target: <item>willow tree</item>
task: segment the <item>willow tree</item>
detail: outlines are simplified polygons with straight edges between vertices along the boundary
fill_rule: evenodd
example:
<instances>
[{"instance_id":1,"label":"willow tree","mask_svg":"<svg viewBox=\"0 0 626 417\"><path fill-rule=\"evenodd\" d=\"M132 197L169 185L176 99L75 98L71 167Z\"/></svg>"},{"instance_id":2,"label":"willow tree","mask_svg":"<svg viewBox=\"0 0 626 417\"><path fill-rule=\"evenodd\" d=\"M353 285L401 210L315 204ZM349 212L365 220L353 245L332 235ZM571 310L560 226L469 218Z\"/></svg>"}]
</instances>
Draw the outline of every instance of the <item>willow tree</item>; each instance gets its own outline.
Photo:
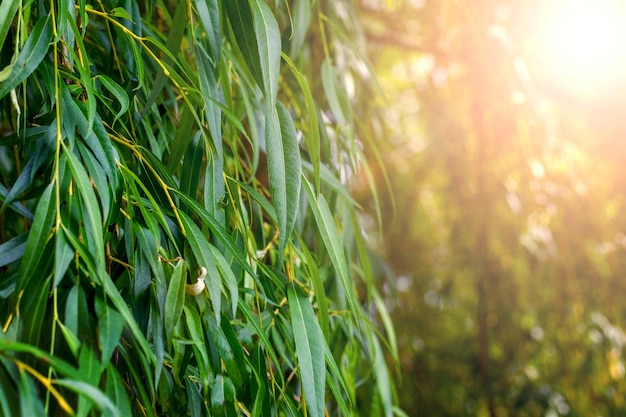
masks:
<instances>
[{"instance_id":1,"label":"willow tree","mask_svg":"<svg viewBox=\"0 0 626 417\"><path fill-rule=\"evenodd\" d=\"M370 89L356 88L370 77L359 42L359 27L348 2L237 0L42 2L7 0L0 5L0 121L2 128L0 143L0 320L0 415L256 415L393 415L393 389L385 357L395 349L394 336L376 288L374 270L346 179L367 165L362 157L367 129L358 121L371 111ZM375 327L385 323L386 339Z\"/></svg>"}]
</instances>

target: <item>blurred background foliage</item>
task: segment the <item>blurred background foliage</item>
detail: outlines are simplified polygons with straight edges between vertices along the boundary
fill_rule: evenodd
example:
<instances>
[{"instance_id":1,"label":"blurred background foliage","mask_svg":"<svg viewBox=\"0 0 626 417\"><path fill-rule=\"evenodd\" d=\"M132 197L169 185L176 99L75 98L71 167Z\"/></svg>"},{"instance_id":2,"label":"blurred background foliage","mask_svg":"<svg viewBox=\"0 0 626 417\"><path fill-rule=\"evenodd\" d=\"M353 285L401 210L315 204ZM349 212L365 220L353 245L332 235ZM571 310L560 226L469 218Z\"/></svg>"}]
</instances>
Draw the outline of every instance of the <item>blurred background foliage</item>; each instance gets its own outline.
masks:
<instances>
[{"instance_id":1,"label":"blurred background foliage","mask_svg":"<svg viewBox=\"0 0 626 417\"><path fill-rule=\"evenodd\" d=\"M374 66L387 100L387 116L392 122L378 132L386 173L376 172L382 203L383 237L372 236L397 276L383 288L398 332L401 379L399 391L402 406L412 416L558 416L620 415L626 404L624 362L626 234L624 158L625 61L618 30L625 25L626 12L618 2L570 2L588 7L576 16L566 10L566 2L501 0L461 1L400 1L360 0L359 5ZM561 43L552 46L554 31L561 32ZM359 196L367 204L367 191Z\"/></svg>"}]
</instances>

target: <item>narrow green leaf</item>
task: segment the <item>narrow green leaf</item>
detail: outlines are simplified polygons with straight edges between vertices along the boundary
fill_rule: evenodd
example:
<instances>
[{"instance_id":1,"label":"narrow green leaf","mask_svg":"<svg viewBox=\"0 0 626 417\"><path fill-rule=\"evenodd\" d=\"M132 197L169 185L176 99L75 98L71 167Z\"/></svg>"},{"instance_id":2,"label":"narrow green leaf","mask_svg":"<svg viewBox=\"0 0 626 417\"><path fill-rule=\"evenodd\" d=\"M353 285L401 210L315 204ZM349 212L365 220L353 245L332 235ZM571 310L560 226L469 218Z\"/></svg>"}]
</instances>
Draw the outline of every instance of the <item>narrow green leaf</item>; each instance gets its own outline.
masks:
<instances>
[{"instance_id":1,"label":"narrow green leaf","mask_svg":"<svg viewBox=\"0 0 626 417\"><path fill-rule=\"evenodd\" d=\"M252 355L251 361L252 365L250 368L254 375L254 379L251 379L251 392L254 393L254 402L251 414L254 417L259 417L266 416L271 414L270 407L267 382L268 384L266 360L263 347L258 344Z\"/></svg>"},{"instance_id":2,"label":"narrow green leaf","mask_svg":"<svg viewBox=\"0 0 626 417\"><path fill-rule=\"evenodd\" d=\"M74 285L69 291L67 295L65 310L64 321L63 321L69 332L76 337L84 330L84 325L89 317L86 296L83 288L79 285Z\"/></svg>"},{"instance_id":3,"label":"narrow green leaf","mask_svg":"<svg viewBox=\"0 0 626 417\"><path fill-rule=\"evenodd\" d=\"M167 345L170 346L174 332L174 330L181 316L183 308L185 294L186 276L186 269L184 260L179 260L175 267L169 282L165 304L164 323Z\"/></svg>"},{"instance_id":4,"label":"narrow green leaf","mask_svg":"<svg viewBox=\"0 0 626 417\"><path fill-rule=\"evenodd\" d=\"M279 71L280 67L281 45L280 32L275 18L269 7L264 0L250 0L253 17L255 37L257 45L260 65L263 80L262 85L268 107L273 108L275 104L278 88Z\"/></svg>"},{"instance_id":5,"label":"narrow green leaf","mask_svg":"<svg viewBox=\"0 0 626 417\"><path fill-rule=\"evenodd\" d=\"M120 17L127 20L132 21L131 17L125 9L121 7L117 7L113 9L109 12L109 16Z\"/></svg>"},{"instance_id":6,"label":"narrow green leaf","mask_svg":"<svg viewBox=\"0 0 626 417\"><path fill-rule=\"evenodd\" d=\"M204 149L202 141L200 139L200 135L196 134L188 145L184 158L183 165L184 167L180 175L180 191L191 196L196 196L198 193L199 174L202 170L201 168L203 163Z\"/></svg>"},{"instance_id":7,"label":"narrow green leaf","mask_svg":"<svg viewBox=\"0 0 626 417\"><path fill-rule=\"evenodd\" d=\"M334 378L328 377L327 381L329 388L333 395L341 411L341 415L347 416L352 415L350 408L344 397L343 393L339 389L337 383ZM339 375L340 380L343 381L343 378Z\"/></svg>"},{"instance_id":8,"label":"narrow green leaf","mask_svg":"<svg viewBox=\"0 0 626 417\"><path fill-rule=\"evenodd\" d=\"M332 171L326 166L322 164L320 167L320 178L323 183L331 188L331 190L338 194L348 203L353 207L357 209L362 207L354 200L349 191L340 181ZM312 164L305 160L302 161L302 166L307 173L314 173L315 168Z\"/></svg>"},{"instance_id":9,"label":"narrow green leaf","mask_svg":"<svg viewBox=\"0 0 626 417\"><path fill-rule=\"evenodd\" d=\"M8 193L5 195L3 204L0 208L0 213L4 211L5 208L13 204L14 200L31 185L33 176L36 171L36 161L34 158L29 160L18 177Z\"/></svg>"},{"instance_id":10,"label":"narrow green leaf","mask_svg":"<svg viewBox=\"0 0 626 417\"><path fill-rule=\"evenodd\" d=\"M309 300L305 297L297 293L293 283L288 288L288 298L292 325L301 380L310 417L324 417L324 400L326 373L324 362L324 345L323 336Z\"/></svg>"},{"instance_id":11,"label":"narrow green leaf","mask_svg":"<svg viewBox=\"0 0 626 417\"><path fill-rule=\"evenodd\" d=\"M33 382L32 378L30 378L26 372L20 372L18 388L20 409L21 411L21 416L26 417L41 415L45 415L43 405L37 395L37 391Z\"/></svg>"},{"instance_id":12,"label":"narrow green leaf","mask_svg":"<svg viewBox=\"0 0 626 417\"><path fill-rule=\"evenodd\" d=\"M102 224L102 217L99 204L92 185L87 173L83 166L72 152L65 149L64 155L67 157L68 166L72 172L77 188L82 198L82 208L86 216L85 221L90 223L88 226L92 233L87 234L86 238L90 244L90 252L95 258L96 266L104 268L105 262L105 257L104 242Z\"/></svg>"},{"instance_id":13,"label":"narrow green leaf","mask_svg":"<svg viewBox=\"0 0 626 417\"><path fill-rule=\"evenodd\" d=\"M305 103L309 122L307 131L304 136L314 176L314 183L316 192L320 193L320 137L318 116L317 107L314 100L306 79L289 57L283 54L283 58L296 78L304 96Z\"/></svg>"},{"instance_id":14,"label":"narrow green leaf","mask_svg":"<svg viewBox=\"0 0 626 417\"><path fill-rule=\"evenodd\" d=\"M328 303L323 283L316 263L310 251L305 243L300 236L298 236L300 244L299 249L303 253L309 277L313 284L314 291L318 312L318 318L322 332L324 336L325 340L330 340L330 332Z\"/></svg>"},{"instance_id":15,"label":"narrow green leaf","mask_svg":"<svg viewBox=\"0 0 626 417\"><path fill-rule=\"evenodd\" d=\"M289 55L295 59L299 56L303 49L303 47L311 22L312 15L311 11L312 7L311 0L300 0L295 2L294 1L291 26L292 33L289 45Z\"/></svg>"},{"instance_id":16,"label":"narrow green leaf","mask_svg":"<svg viewBox=\"0 0 626 417\"><path fill-rule=\"evenodd\" d=\"M202 396L197 387L194 383L190 378L185 378L185 391L187 395L187 408L188 414L192 417L202 417L203 407L203 400Z\"/></svg>"},{"instance_id":17,"label":"narrow green leaf","mask_svg":"<svg viewBox=\"0 0 626 417\"><path fill-rule=\"evenodd\" d=\"M256 33L251 30L254 26L252 11L248 0L236 1L227 1L223 2L228 16L236 42L243 56L245 64L247 65L259 86L263 89L264 84L259 55L259 49L257 46Z\"/></svg>"},{"instance_id":18,"label":"narrow green leaf","mask_svg":"<svg viewBox=\"0 0 626 417\"><path fill-rule=\"evenodd\" d=\"M118 84L109 77L105 75L99 75L97 78L101 81L102 85L114 96L120 104L120 109L115 116L110 126L114 126L118 118L122 115L128 110L130 101L128 95L124 89Z\"/></svg>"},{"instance_id":19,"label":"narrow green leaf","mask_svg":"<svg viewBox=\"0 0 626 417\"><path fill-rule=\"evenodd\" d=\"M4 266L16 261L22 257L25 251L28 235L27 233L23 233L1 244L0 245L0 267Z\"/></svg>"},{"instance_id":20,"label":"narrow green leaf","mask_svg":"<svg viewBox=\"0 0 626 417\"><path fill-rule=\"evenodd\" d=\"M162 263L159 262L158 249L160 243L156 238L154 233L150 230L142 226L137 222L132 222L132 229L137 239L138 245L150 267L156 280L165 282L165 276Z\"/></svg>"},{"instance_id":21,"label":"narrow green leaf","mask_svg":"<svg viewBox=\"0 0 626 417\"><path fill-rule=\"evenodd\" d=\"M222 148L221 111L220 103L219 99L220 93L216 79L207 53L200 43L196 49L196 64L198 71L198 77L204 105L204 109L212 142L218 158L223 158L222 153Z\"/></svg>"},{"instance_id":22,"label":"narrow green leaf","mask_svg":"<svg viewBox=\"0 0 626 417\"><path fill-rule=\"evenodd\" d=\"M226 317L223 317L221 321L221 330L218 336L218 346L220 357L224 364L224 366L234 385L237 390L244 389L244 382L248 380L249 376L247 370L247 366L242 345L233 327Z\"/></svg>"},{"instance_id":23,"label":"narrow green leaf","mask_svg":"<svg viewBox=\"0 0 626 417\"><path fill-rule=\"evenodd\" d=\"M9 30L16 13L21 3L21 0L5 0L0 3L0 45L5 45L6 36Z\"/></svg>"},{"instance_id":24,"label":"narrow green leaf","mask_svg":"<svg viewBox=\"0 0 626 417\"><path fill-rule=\"evenodd\" d=\"M300 199L301 177L293 174L301 172L301 159L294 124L290 114L281 102L277 102L276 110L280 126L280 137L266 137L268 167L270 184L273 198L278 194L281 202L278 206L275 201L276 212L283 227L280 231L280 253L281 257L290 238L297 216Z\"/></svg>"},{"instance_id":25,"label":"narrow green leaf","mask_svg":"<svg viewBox=\"0 0 626 417\"><path fill-rule=\"evenodd\" d=\"M91 400L95 406L101 410L104 416L109 416L114 417L121 416L120 410L118 408L105 394L96 387L87 383L78 380L64 379L60 379L55 381L56 384L70 389L78 394Z\"/></svg>"},{"instance_id":26,"label":"narrow green leaf","mask_svg":"<svg viewBox=\"0 0 626 417\"><path fill-rule=\"evenodd\" d=\"M6 81L4 80L8 79L11 73L13 68L13 64L10 64L6 66L1 70L0 71L0 83Z\"/></svg>"},{"instance_id":27,"label":"narrow green leaf","mask_svg":"<svg viewBox=\"0 0 626 417\"><path fill-rule=\"evenodd\" d=\"M2 207L0 208L0 212L4 211L5 206L10 208L17 213L30 220L33 218L33 214L21 203L15 201L9 204L2 202ZM9 191L4 185L0 184L0 201L6 198L9 193Z\"/></svg>"},{"instance_id":28,"label":"narrow green leaf","mask_svg":"<svg viewBox=\"0 0 626 417\"><path fill-rule=\"evenodd\" d=\"M308 195L311 208L324 244L328 252L336 272L344 289L344 294L353 313L356 317L357 309L357 305L354 297L356 292L353 288L342 240L340 236L332 214L325 199L322 195L315 196L310 184L303 174L303 183Z\"/></svg>"},{"instance_id":29,"label":"narrow green leaf","mask_svg":"<svg viewBox=\"0 0 626 417\"><path fill-rule=\"evenodd\" d=\"M81 345L78 361L78 370L81 375L80 381L90 386L97 386L101 376L101 371L103 368L92 349L86 344ZM93 404L87 396L79 396L78 399L77 414L80 416L87 416L93 407Z\"/></svg>"},{"instance_id":30,"label":"narrow green leaf","mask_svg":"<svg viewBox=\"0 0 626 417\"><path fill-rule=\"evenodd\" d=\"M59 327L71 352L74 356L78 355L81 343L78 339L76 334L71 332L69 328L59 321L57 324ZM69 301L69 296L68 299Z\"/></svg>"},{"instance_id":31,"label":"narrow green leaf","mask_svg":"<svg viewBox=\"0 0 626 417\"><path fill-rule=\"evenodd\" d=\"M221 25L218 1L216 0L195 0L194 3L204 29L207 36L209 48L209 55L212 62L213 68L217 68L221 54Z\"/></svg>"},{"instance_id":32,"label":"narrow green leaf","mask_svg":"<svg viewBox=\"0 0 626 417\"><path fill-rule=\"evenodd\" d=\"M74 252L68 242L62 230L58 230L55 236L55 263L54 274L53 287L56 288L64 276L74 256Z\"/></svg>"},{"instance_id":33,"label":"narrow green leaf","mask_svg":"<svg viewBox=\"0 0 626 417\"><path fill-rule=\"evenodd\" d=\"M231 301L231 313L233 317L236 316L237 307L239 299L239 292L237 279L234 274L228 262L222 253L214 246L209 244L209 249L213 257L217 261L217 265L223 279L226 283L226 287L228 288L228 295Z\"/></svg>"},{"instance_id":34,"label":"narrow green leaf","mask_svg":"<svg viewBox=\"0 0 626 417\"><path fill-rule=\"evenodd\" d=\"M110 399L112 403L116 405L120 412L120 416L131 416L132 414L129 396L123 381L114 364L110 363L107 368L106 382L105 391L106 397Z\"/></svg>"},{"instance_id":35,"label":"narrow green leaf","mask_svg":"<svg viewBox=\"0 0 626 417\"><path fill-rule=\"evenodd\" d=\"M107 366L113 354L116 347L118 346L124 326L124 322L122 316L115 310L108 305L105 301L100 298L96 298L96 306L95 304L96 313L99 319L98 322L99 336L101 351L101 360L103 368Z\"/></svg>"},{"instance_id":36,"label":"narrow green leaf","mask_svg":"<svg viewBox=\"0 0 626 417\"><path fill-rule=\"evenodd\" d=\"M248 324L250 324L261 341L263 346L266 348L272 362L274 366L280 368L282 361L279 361L278 357L274 349L274 345L269 341L268 336L269 334L260 327L259 320L258 316L255 315L250 308L247 303L240 303L239 308L242 313L246 319ZM282 373L276 374L276 376L282 385L284 377L283 379Z\"/></svg>"},{"instance_id":37,"label":"narrow green leaf","mask_svg":"<svg viewBox=\"0 0 626 417\"><path fill-rule=\"evenodd\" d=\"M398 359L398 351L397 340L392 321L383 299L376 287L374 280L374 273L371 266L370 255L366 246L364 238L359 231L354 236L354 238L361 266L362 273L368 288L369 296L373 299L382 322L386 333L386 341L393 357L397 361ZM351 219L354 230L360 230L356 213L352 212Z\"/></svg>"},{"instance_id":38,"label":"narrow green leaf","mask_svg":"<svg viewBox=\"0 0 626 417\"><path fill-rule=\"evenodd\" d=\"M113 205L113 200L115 197L115 191L114 186L107 175L103 166L100 162L100 159L94 156L90 149L85 146L82 141L78 141L75 148L78 150L85 167L90 176L90 179L93 183L95 190L97 189L103 213L106 219L110 217Z\"/></svg>"},{"instance_id":39,"label":"narrow green leaf","mask_svg":"<svg viewBox=\"0 0 626 417\"><path fill-rule=\"evenodd\" d=\"M67 48L71 58L73 67L77 69L79 73L82 86L87 96L86 104L88 124L87 132L90 133L95 119L97 105L94 80L91 76L91 69L89 63L81 60L74 48ZM72 29L76 43L79 49L81 56L87 56L83 40L74 18L68 18L67 22ZM72 6L72 13L74 14L74 9Z\"/></svg>"},{"instance_id":40,"label":"narrow green leaf","mask_svg":"<svg viewBox=\"0 0 626 417\"><path fill-rule=\"evenodd\" d=\"M223 416L228 417L237 415L235 407L235 389L230 378L217 374L216 379L211 391L211 403L213 414L216 416Z\"/></svg>"},{"instance_id":41,"label":"narrow green leaf","mask_svg":"<svg viewBox=\"0 0 626 417\"><path fill-rule=\"evenodd\" d=\"M371 342L375 351L373 369L376 376L376 383L380 397L384 410L384 417L393 417L393 400L391 390L391 381L389 377L389 371L386 365L384 356L379 342L374 332L370 333L371 338Z\"/></svg>"},{"instance_id":42,"label":"narrow green leaf","mask_svg":"<svg viewBox=\"0 0 626 417\"><path fill-rule=\"evenodd\" d=\"M47 15L37 21L21 52L15 62L10 76L0 87L0 99L8 93L23 81L35 71L48 52L49 46L53 36L52 26L50 17Z\"/></svg>"},{"instance_id":43,"label":"narrow green leaf","mask_svg":"<svg viewBox=\"0 0 626 417\"><path fill-rule=\"evenodd\" d=\"M346 113L346 107L343 102L344 101L337 90L337 82L335 73L335 69L328 58L322 63L322 84L331 110L340 128L345 129L349 126L348 120L350 120L350 115Z\"/></svg>"},{"instance_id":44,"label":"narrow green leaf","mask_svg":"<svg viewBox=\"0 0 626 417\"><path fill-rule=\"evenodd\" d=\"M17 416L19 413L19 400L20 396L18 393L14 383L14 379L6 368L10 367L0 356L0 384L3 388L0 392L0 415L5 416Z\"/></svg>"},{"instance_id":45,"label":"narrow green leaf","mask_svg":"<svg viewBox=\"0 0 626 417\"><path fill-rule=\"evenodd\" d=\"M33 278L40 276L36 271L40 271L39 267L39 263L43 254L45 253L44 249L50 235L56 211L52 194L55 184L51 182L46 188L42 194L37 207L31 228L28 234L28 238L20 266L19 271L16 290L19 294Z\"/></svg>"},{"instance_id":46,"label":"narrow green leaf","mask_svg":"<svg viewBox=\"0 0 626 417\"><path fill-rule=\"evenodd\" d=\"M169 158L167 165L168 170L173 173L180 166L186 151L187 151L188 145L193 139L195 135L191 133L194 126L194 116L191 110L187 107L183 107L181 110L181 114L174 138L171 143L169 149Z\"/></svg>"},{"instance_id":47,"label":"narrow green leaf","mask_svg":"<svg viewBox=\"0 0 626 417\"><path fill-rule=\"evenodd\" d=\"M186 326L189 337L193 343L192 348L195 354L199 369L201 373L202 382L206 385L212 372L207 349L204 329L200 317L195 309L185 304L183 308ZM206 332L210 332L209 328Z\"/></svg>"},{"instance_id":48,"label":"narrow green leaf","mask_svg":"<svg viewBox=\"0 0 626 417\"><path fill-rule=\"evenodd\" d=\"M200 267L206 268L207 272L205 279L205 284L207 285L216 320L219 324L221 308L221 292L220 277L208 242L206 238L198 227L186 214L181 212L181 220L187 232L187 239Z\"/></svg>"}]
</instances>

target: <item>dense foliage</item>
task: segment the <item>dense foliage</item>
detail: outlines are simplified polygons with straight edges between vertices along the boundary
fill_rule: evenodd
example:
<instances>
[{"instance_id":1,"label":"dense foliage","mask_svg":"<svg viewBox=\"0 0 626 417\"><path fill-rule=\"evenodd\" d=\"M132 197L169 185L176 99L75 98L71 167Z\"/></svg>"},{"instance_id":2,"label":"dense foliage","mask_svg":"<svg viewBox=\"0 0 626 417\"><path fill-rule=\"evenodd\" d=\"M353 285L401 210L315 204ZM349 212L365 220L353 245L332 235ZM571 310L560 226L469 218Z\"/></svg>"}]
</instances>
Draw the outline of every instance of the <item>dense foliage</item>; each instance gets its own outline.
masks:
<instances>
[{"instance_id":1,"label":"dense foliage","mask_svg":"<svg viewBox=\"0 0 626 417\"><path fill-rule=\"evenodd\" d=\"M624 361L626 310L623 303L625 247L624 119L622 113L626 82L622 68L607 68L608 74L622 73L621 79L593 80L599 88L586 92L563 81L568 74L552 73L535 57L543 39L531 37L543 1L424 1L407 2L361 1L370 43L377 48L372 57L397 122L383 150L393 199L382 198L385 239L379 243L400 278L389 286L388 298L397 331L403 377L399 391L403 409L420 416L614 416L623 414L625 385ZM602 7L611 2L588 2L591 6ZM617 46L613 54L624 56Z\"/></svg>"},{"instance_id":2,"label":"dense foliage","mask_svg":"<svg viewBox=\"0 0 626 417\"><path fill-rule=\"evenodd\" d=\"M392 379L384 358L395 355L395 338L376 284L378 261L365 245L359 212L346 184L358 172L370 172L362 156L374 124L374 84L363 54L359 23L349 1L164 0L36 1L3 0L0 6L0 201L0 415L272 416L393 415L395 404Z\"/></svg>"}]
</instances>

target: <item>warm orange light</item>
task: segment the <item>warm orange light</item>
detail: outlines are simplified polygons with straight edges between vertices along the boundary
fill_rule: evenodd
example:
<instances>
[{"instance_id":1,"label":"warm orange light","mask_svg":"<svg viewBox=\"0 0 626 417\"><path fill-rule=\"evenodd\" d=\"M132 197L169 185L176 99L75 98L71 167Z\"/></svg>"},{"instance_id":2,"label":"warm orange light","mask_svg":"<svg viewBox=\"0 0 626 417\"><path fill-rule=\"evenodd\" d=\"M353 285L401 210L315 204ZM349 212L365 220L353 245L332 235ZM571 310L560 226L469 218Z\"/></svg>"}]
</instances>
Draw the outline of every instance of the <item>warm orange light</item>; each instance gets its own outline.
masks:
<instances>
[{"instance_id":1,"label":"warm orange light","mask_svg":"<svg viewBox=\"0 0 626 417\"><path fill-rule=\"evenodd\" d=\"M593 93L600 89L610 88L610 84L620 82L624 75L620 73L626 63L626 2L617 0L557 0L549 2L539 15L537 31L535 35L536 52L544 69L557 79L557 83L579 93Z\"/></svg>"}]
</instances>

